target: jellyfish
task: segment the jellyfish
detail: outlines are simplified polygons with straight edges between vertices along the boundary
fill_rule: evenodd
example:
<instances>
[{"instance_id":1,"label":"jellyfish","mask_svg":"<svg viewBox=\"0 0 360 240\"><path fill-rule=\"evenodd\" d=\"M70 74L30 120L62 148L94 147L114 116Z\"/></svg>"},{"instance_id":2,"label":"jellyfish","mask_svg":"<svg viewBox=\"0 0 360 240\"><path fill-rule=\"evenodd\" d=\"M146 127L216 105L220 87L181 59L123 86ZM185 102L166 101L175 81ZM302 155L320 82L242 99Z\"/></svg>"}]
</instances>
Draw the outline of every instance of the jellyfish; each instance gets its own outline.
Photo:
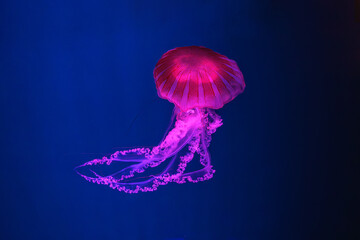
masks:
<instances>
[{"instance_id":1,"label":"jellyfish","mask_svg":"<svg viewBox=\"0 0 360 240\"><path fill-rule=\"evenodd\" d=\"M152 147L141 147L117 151L109 156L87 162L75 168L76 172L86 180L95 183L102 184L126 193L134 193L154 191L160 186L173 182L180 184L188 182L195 183L211 179L215 171L210 161L210 155L208 149L211 140L211 136L222 123L221 117L215 113L215 109L221 108L245 90L245 84L243 76L235 61L208 48L197 46L177 47L166 52L157 63L153 72L156 86L159 97L167 100L175 105L169 127L159 145ZM200 162L199 168L192 171L186 171L188 163L193 160L196 154ZM101 173L95 168L102 165L112 168L108 173Z\"/></svg>"}]
</instances>

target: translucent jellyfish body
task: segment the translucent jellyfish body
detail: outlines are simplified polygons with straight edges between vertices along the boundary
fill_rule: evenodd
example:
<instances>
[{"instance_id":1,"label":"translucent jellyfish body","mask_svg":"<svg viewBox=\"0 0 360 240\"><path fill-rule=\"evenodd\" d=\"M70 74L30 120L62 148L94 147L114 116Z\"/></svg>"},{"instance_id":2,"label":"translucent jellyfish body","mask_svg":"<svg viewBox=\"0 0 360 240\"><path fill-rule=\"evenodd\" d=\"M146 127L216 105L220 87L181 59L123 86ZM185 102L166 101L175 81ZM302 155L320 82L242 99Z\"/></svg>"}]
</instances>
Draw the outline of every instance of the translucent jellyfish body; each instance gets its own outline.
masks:
<instances>
[{"instance_id":1,"label":"translucent jellyfish body","mask_svg":"<svg viewBox=\"0 0 360 240\"><path fill-rule=\"evenodd\" d=\"M244 90L245 86L243 76L236 63L224 56L204 47L191 46L175 48L165 53L158 62L154 70L154 77L159 96L175 104L172 119L175 123L173 129L166 134L158 146L151 148L135 148L116 152L110 156L90 161L75 168L78 174L91 182L107 185L114 189L128 193L144 192L157 190L159 186L172 182L179 183L204 181L212 178L215 171L211 164L208 149L211 140L211 136L222 123L221 119L214 111L233 99ZM199 155L201 168L193 171L186 171L187 164L193 159L195 154ZM104 165L111 168L111 172L107 174L100 174L95 167ZM118 168L114 167L119 163L126 164Z\"/></svg>"}]
</instances>

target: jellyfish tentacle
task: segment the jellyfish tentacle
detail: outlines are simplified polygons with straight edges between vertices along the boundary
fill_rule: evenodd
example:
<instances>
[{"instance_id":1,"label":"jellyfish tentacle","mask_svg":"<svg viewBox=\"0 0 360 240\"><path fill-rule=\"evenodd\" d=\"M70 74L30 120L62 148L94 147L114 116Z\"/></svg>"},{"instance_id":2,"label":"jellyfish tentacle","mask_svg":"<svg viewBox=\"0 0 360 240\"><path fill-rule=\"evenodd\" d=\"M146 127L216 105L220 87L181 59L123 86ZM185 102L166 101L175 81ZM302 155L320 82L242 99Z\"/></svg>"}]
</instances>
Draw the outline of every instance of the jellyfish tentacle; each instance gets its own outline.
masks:
<instances>
[{"instance_id":1,"label":"jellyfish tentacle","mask_svg":"<svg viewBox=\"0 0 360 240\"><path fill-rule=\"evenodd\" d=\"M202 132L198 139L198 143L196 151L200 156L200 163L205 167L203 168L195 171L183 173L187 165L192 159L192 158L195 153L196 152L190 152L191 154L191 158L184 158L182 162L179 166L180 172L178 176L174 177L174 182L181 184L184 183L189 182L196 183L200 181L203 181L211 179L215 170L212 169L212 165L210 165L210 155L204 142L203 134Z\"/></svg>"},{"instance_id":2,"label":"jellyfish tentacle","mask_svg":"<svg viewBox=\"0 0 360 240\"><path fill-rule=\"evenodd\" d=\"M158 146L151 148L135 148L116 152L109 157L105 157L90 161L76 168L77 173L90 182L107 185L114 189L128 193L144 192L157 190L158 186L167 184L171 182L181 183L190 182L194 183L210 179L215 171L210 163L210 156L208 149L211 140L211 136L222 123L221 118L213 111L209 109L192 109L185 112L179 112L176 108L173 113L176 120L174 128L166 134ZM92 169L89 170L93 176L80 173L80 169L84 167L93 167L96 165L110 165L114 162L126 162L131 164L110 175L103 176ZM195 154L199 154L201 163L204 168L191 172L186 172L187 164L193 159ZM167 159L169 161L163 170L159 173L148 175L142 178L141 174L148 168L154 168L158 166ZM180 149L187 149L182 156L178 156Z\"/></svg>"},{"instance_id":3,"label":"jellyfish tentacle","mask_svg":"<svg viewBox=\"0 0 360 240\"><path fill-rule=\"evenodd\" d=\"M200 139L199 136L199 129L197 129L192 138L189 142L188 144L187 151L185 155L179 157L179 161L178 166L174 174L170 174L170 173L159 176L159 180L163 182L176 182L180 179L186 168L187 164L188 163L192 160L199 146Z\"/></svg>"},{"instance_id":4,"label":"jellyfish tentacle","mask_svg":"<svg viewBox=\"0 0 360 240\"><path fill-rule=\"evenodd\" d=\"M197 109L193 109L186 112L178 113L174 128L165 136L163 141L157 146L151 149L149 148L138 148L119 151L113 154L108 158L96 159L79 166L75 169L80 176L84 177L88 181L100 184L108 185L113 188L130 193L135 193L141 191L152 191L157 189L157 186L166 184L170 181L168 169L174 165L177 153L192 141L195 135L202 126L202 112ZM86 166L101 165L105 164L110 165L113 161L128 162L136 163L122 169L110 175L102 176L90 168L91 173L94 177L80 173L80 169ZM157 176L153 175L148 179L144 181L137 181L136 175L143 172L150 167L155 167L166 160L166 159L173 157L168 165L162 173Z\"/></svg>"},{"instance_id":5,"label":"jellyfish tentacle","mask_svg":"<svg viewBox=\"0 0 360 240\"><path fill-rule=\"evenodd\" d=\"M168 182L159 181L157 176L150 176L150 178L146 180L142 181L134 182L124 182L118 181L118 180L111 177L102 178L99 180L94 182L97 183L107 185L112 188L117 190L126 192L127 193L137 193L140 191L142 192L155 191L159 185L164 185L168 183ZM172 158L170 164L168 165L171 165L174 161L177 156L177 154L175 154ZM165 168L160 175L165 174L168 168Z\"/></svg>"},{"instance_id":6,"label":"jellyfish tentacle","mask_svg":"<svg viewBox=\"0 0 360 240\"><path fill-rule=\"evenodd\" d=\"M189 146L190 153L187 153L192 157L182 159L184 160L179 164L179 176L173 176L173 181L181 184L187 182L191 182L196 183L200 181L210 180L215 172L210 162L211 159L208 150L211 140L211 136L216 130L216 129L222 125L222 119L213 111L209 109L204 109L202 121L203 121L203 128L197 136L196 143L192 146L199 155L200 157L200 163L205 167L201 169L196 171L184 173L184 171L187 165L192 159L195 152L191 151Z\"/></svg>"}]
</instances>

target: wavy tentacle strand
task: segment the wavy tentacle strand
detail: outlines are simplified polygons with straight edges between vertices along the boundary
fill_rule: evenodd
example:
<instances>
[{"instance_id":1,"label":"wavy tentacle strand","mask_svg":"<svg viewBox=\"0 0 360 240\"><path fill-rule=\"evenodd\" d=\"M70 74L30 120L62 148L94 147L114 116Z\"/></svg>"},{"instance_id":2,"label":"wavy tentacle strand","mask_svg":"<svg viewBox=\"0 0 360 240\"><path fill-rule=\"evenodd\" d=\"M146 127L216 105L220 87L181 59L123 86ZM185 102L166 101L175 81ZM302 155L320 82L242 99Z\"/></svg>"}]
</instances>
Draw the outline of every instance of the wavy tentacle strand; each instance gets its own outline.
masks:
<instances>
[{"instance_id":1,"label":"wavy tentacle strand","mask_svg":"<svg viewBox=\"0 0 360 240\"><path fill-rule=\"evenodd\" d=\"M211 136L222 123L221 119L213 110L207 109L199 109L195 108L184 112L174 111L176 118L175 126L164 138L159 145L152 148L135 148L116 152L109 157L105 157L87 162L79 166L75 169L79 175L91 182L110 186L111 188L128 193L134 193L152 191L157 190L158 186L167 184L171 182L179 183L192 182L194 183L211 179L215 171L211 164L208 149L211 140ZM117 162L132 164L113 173L113 174L102 176L93 169L97 165L111 165ZM203 168L196 171L186 172L187 164L193 159L195 154L200 155L200 162ZM147 175L145 171L150 168L157 168L163 162L167 164L157 174ZM88 168L89 174L82 173L83 168ZM141 178L141 174L147 176Z\"/></svg>"}]
</instances>

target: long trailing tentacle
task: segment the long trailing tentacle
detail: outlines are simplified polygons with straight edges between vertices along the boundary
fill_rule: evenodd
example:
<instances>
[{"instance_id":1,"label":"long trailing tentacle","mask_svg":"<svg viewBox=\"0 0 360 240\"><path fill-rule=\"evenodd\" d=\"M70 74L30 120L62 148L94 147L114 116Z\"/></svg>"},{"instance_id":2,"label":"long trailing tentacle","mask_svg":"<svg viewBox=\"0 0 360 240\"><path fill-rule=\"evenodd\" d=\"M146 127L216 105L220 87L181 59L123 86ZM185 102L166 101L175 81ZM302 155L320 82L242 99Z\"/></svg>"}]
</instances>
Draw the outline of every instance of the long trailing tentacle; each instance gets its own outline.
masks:
<instances>
[{"instance_id":1,"label":"long trailing tentacle","mask_svg":"<svg viewBox=\"0 0 360 240\"><path fill-rule=\"evenodd\" d=\"M158 185L165 185L167 182L157 180L163 175L168 173L170 168L174 168L177 157L177 153L187 145L193 138L193 136L201 126L201 112L196 109L194 110L190 110L185 113L178 113L175 126L164 138L158 146L152 148L138 148L121 151L116 152L109 157L104 157L101 159L97 159L90 161L75 168L76 172L90 182L107 185L113 188L130 193L135 193L141 191L152 191L156 190ZM114 162L119 162L132 163L132 165L119 170L110 175L102 176L91 168L97 165L110 165ZM170 160L167 167L159 174L152 176L145 180L140 180L145 177L137 177L149 167L153 168L170 158ZM89 174L83 174L82 171L88 167ZM177 113L176 109L173 114Z\"/></svg>"},{"instance_id":2,"label":"long trailing tentacle","mask_svg":"<svg viewBox=\"0 0 360 240\"><path fill-rule=\"evenodd\" d=\"M222 123L220 117L211 110L207 109L193 109L179 114L176 108L173 113L176 118L175 127L165 135L162 141L158 146L151 148L135 148L116 152L109 157L105 157L87 162L75 168L76 172L90 182L107 185L114 189L128 193L144 192L157 190L158 186L173 182L179 183L204 181L212 178L214 171L210 162L210 155L207 149L211 140L211 136ZM109 175L103 176L91 169L97 165L110 165L115 162L131 163L132 165L123 168ZM190 172L185 172L187 164L191 161L196 153L200 155L200 162L204 168L199 170ZM168 161L167 166L158 173L145 176L140 175L148 168L152 168L156 167L164 161ZM80 172L85 168L88 168L90 174L84 174ZM185 155L179 156L179 151L186 148Z\"/></svg>"},{"instance_id":3,"label":"long trailing tentacle","mask_svg":"<svg viewBox=\"0 0 360 240\"><path fill-rule=\"evenodd\" d=\"M214 111L209 109L205 109L204 114L202 119L203 127L197 136L197 138L189 148L189 153L183 157L178 169L178 174L170 176L171 181L181 184L183 183L190 182L195 183L208 180L212 178L215 171L212 166L210 161L211 159L208 149L211 141L211 136L216 130L216 129L222 125L222 119ZM200 164L205 167L196 171L188 172L184 173L187 165L192 159L196 151L200 157Z\"/></svg>"}]
</instances>

